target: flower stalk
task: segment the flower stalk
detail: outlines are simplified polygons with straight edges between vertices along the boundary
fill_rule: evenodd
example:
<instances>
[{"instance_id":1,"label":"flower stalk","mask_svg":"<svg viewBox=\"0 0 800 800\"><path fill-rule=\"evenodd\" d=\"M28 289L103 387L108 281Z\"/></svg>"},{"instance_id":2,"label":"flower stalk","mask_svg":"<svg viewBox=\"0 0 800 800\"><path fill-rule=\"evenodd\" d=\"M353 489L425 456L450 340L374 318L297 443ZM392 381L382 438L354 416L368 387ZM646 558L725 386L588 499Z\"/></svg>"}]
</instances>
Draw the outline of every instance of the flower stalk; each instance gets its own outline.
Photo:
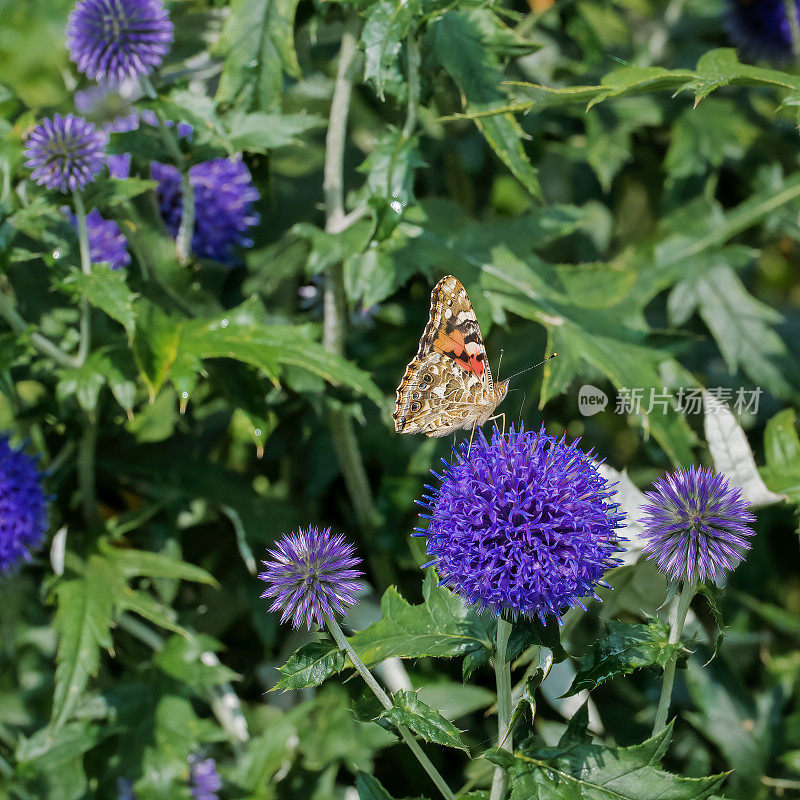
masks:
<instances>
[{"instance_id":1,"label":"flower stalk","mask_svg":"<svg viewBox=\"0 0 800 800\"><path fill-rule=\"evenodd\" d=\"M796 0L784 0L787 18L789 25L791 38L792 52L796 58L800 58L800 13L797 6Z\"/></svg>"},{"instance_id":2,"label":"flower stalk","mask_svg":"<svg viewBox=\"0 0 800 800\"><path fill-rule=\"evenodd\" d=\"M80 192L75 191L72 196L77 220L79 247L81 270L87 276L91 274L91 264L85 206ZM84 364L88 356L91 345L91 310L88 299L85 293L80 298L80 340L77 361L79 366Z\"/></svg>"},{"instance_id":3,"label":"flower stalk","mask_svg":"<svg viewBox=\"0 0 800 800\"><path fill-rule=\"evenodd\" d=\"M393 708L392 700L383 689L357 654L344 635L341 628L332 616L326 615L325 622L327 627L338 647L345 652L356 670L384 708L388 710ZM424 752L412 733L406 726L399 724L397 727L399 734L446 800L455 800L455 796L439 772Z\"/></svg>"},{"instance_id":4,"label":"flower stalk","mask_svg":"<svg viewBox=\"0 0 800 800\"><path fill-rule=\"evenodd\" d=\"M676 645L680 640L690 604L697 591L697 585L693 583L684 583L671 602L669 617L670 627L668 642ZM652 734L655 735L666 726L674 682L678 654L674 653L665 667L660 697L656 713Z\"/></svg>"},{"instance_id":5,"label":"flower stalk","mask_svg":"<svg viewBox=\"0 0 800 800\"><path fill-rule=\"evenodd\" d=\"M497 694L498 724L498 748L513 754L513 737L509 728L512 710L512 692L510 666L507 656L508 644L513 625L501 616L497 616L497 622L495 651L493 663L496 680ZM497 765L494 772L490 800L503 800L507 791L508 777L505 768Z\"/></svg>"}]
</instances>

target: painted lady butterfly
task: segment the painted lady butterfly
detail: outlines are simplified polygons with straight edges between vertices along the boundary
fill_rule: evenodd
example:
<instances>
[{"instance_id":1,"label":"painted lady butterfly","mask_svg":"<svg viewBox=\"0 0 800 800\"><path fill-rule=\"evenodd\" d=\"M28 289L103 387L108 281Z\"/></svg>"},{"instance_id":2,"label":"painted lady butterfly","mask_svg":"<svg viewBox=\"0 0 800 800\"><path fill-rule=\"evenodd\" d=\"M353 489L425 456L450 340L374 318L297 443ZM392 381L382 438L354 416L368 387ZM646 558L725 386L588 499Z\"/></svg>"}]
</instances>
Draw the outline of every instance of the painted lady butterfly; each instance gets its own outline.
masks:
<instances>
[{"instance_id":1,"label":"painted lady butterfly","mask_svg":"<svg viewBox=\"0 0 800 800\"><path fill-rule=\"evenodd\" d=\"M454 276L446 276L434 287L431 297L430 318L421 338L416 356L408 365L397 391L396 406L393 414L396 431L400 433L424 432L428 437L441 437L462 429L467 430L482 425L491 418L496 408L507 394L509 380L494 385L477 319L463 285Z\"/></svg>"}]
</instances>

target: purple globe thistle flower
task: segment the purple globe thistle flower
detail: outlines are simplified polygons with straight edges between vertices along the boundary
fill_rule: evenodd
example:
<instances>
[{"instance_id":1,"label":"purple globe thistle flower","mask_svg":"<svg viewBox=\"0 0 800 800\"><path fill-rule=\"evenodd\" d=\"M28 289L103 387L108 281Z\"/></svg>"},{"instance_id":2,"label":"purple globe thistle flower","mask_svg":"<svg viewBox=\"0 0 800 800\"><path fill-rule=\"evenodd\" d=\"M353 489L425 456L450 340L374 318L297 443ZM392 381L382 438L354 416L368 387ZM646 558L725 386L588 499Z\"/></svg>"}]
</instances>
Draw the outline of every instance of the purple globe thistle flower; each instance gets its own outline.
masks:
<instances>
[{"instance_id":1,"label":"purple globe thistle flower","mask_svg":"<svg viewBox=\"0 0 800 800\"><path fill-rule=\"evenodd\" d=\"M789 59L792 54L791 28L787 15L784 0L728 0L728 11L726 17L726 26L732 40L751 57L768 59L779 61ZM800 11L800 0L796 0L797 6Z\"/></svg>"},{"instance_id":2,"label":"purple globe thistle flower","mask_svg":"<svg viewBox=\"0 0 800 800\"><path fill-rule=\"evenodd\" d=\"M122 233L115 221L104 219L96 208L87 214L86 221L91 263L107 263L112 270L116 270L129 266L131 262L131 257L127 249L128 243L126 238ZM66 208L64 208L74 229L78 229L77 217Z\"/></svg>"},{"instance_id":3,"label":"purple globe thistle flower","mask_svg":"<svg viewBox=\"0 0 800 800\"><path fill-rule=\"evenodd\" d=\"M735 568L743 559L750 545L746 539L755 533L749 526L755 519L739 489L731 486L723 475L715 475L711 469L691 467L687 470L681 469L654 482L654 491L646 492L647 504L642 506L643 537L648 540L642 552L657 565L659 570L672 580L692 583L708 579L714 581Z\"/></svg>"},{"instance_id":4,"label":"purple globe thistle flower","mask_svg":"<svg viewBox=\"0 0 800 800\"><path fill-rule=\"evenodd\" d=\"M260 198L245 164L239 159L219 158L193 165L189 171L189 179L194 191L195 223L191 249L197 256L232 265L236 262L235 248L253 246L253 240L245 235L248 229L259 222L260 216L251 208ZM177 236L183 211L181 180L179 171L171 165L154 162L150 165L152 177L158 182L157 192L162 216L172 236Z\"/></svg>"},{"instance_id":5,"label":"purple globe thistle flower","mask_svg":"<svg viewBox=\"0 0 800 800\"><path fill-rule=\"evenodd\" d=\"M323 627L326 617L333 617L334 612L344 615L346 607L357 604L356 595L364 586L359 579L363 573L355 568L361 561L355 556L354 547L340 534L332 535L330 528L320 530L315 526L282 536L275 544L275 548L268 551L269 560L262 562L266 569L258 577L268 584L261 598L275 598L269 611L281 611L281 623L290 620L296 630L303 624L310 630L313 622Z\"/></svg>"},{"instance_id":6,"label":"purple globe thistle flower","mask_svg":"<svg viewBox=\"0 0 800 800\"><path fill-rule=\"evenodd\" d=\"M190 767L190 776L189 781L192 800L218 800L217 792L221 789L222 785L221 779L216 770L215 762L213 758L203 760L194 754L189 757Z\"/></svg>"},{"instance_id":7,"label":"purple globe thistle flower","mask_svg":"<svg viewBox=\"0 0 800 800\"><path fill-rule=\"evenodd\" d=\"M158 67L169 50L173 37L173 26L161 0L79 0L69 16L66 31L71 60L76 63L78 69L92 79L102 83L118 86L126 80L148 75L154 68Z\"/></svg>"},{"instance_id":8,"label":"purple globe thistle flower","mask_svg":"<svg viewBox=\"0 0 800 800\"><path fill-rule=\"evenodd\" d=\"M82 118L69 114L63 117L57 113L52 119L46 119L28 135L25 145L26 166L33 170L32 177L41 185L66 193L83 189L86 185L94 181L94 177L102 168L105 162L106 134Z\"/></svg>"},{"instance_id":9,"label":"purple globe thistle flower","mask_svg":"<svg viewBox=\"0 0 800 800\"><path fill-rule=\"evenodd\" d=\"M31 550L36 548L42 543L47 527L47 502L40 484L40 475L33 460L23 452L12 449L6 437L1 437L0 442L0 574L9 572L21 562L31 560Z\"/></svg>"},{"instance_id":10,"label":"purple globe thistle flower","mask_svg":"<svg viewBox=\"0 0 800 800\"><path fill-rule=\"evenodd\" d=\"M117 781L117 792L118 790L117 800L136 800L136 796L134 791L132 782L126 778L120 777Z\"/></svg>"},{"instance_id":11,"label":"purple globe thistle flower","mask_svg":"<svg viewBox=\"0 0 800 800\"><path fill-rule=\"evenodd\" d=\"M470 445L464 442L441 474L433 473L440 481L439 488L425 486L431 493L420 504L431 512L420 516L429 520L427 531L418 527L416 535L427 537L427 551L442 583L457 592L464 600L496 614L535 616L544 621L547 615L559 615L569 607L582 604L580 598L592 596L605 571L620 562L612 556L620 548L617 530L624 516L612 499L616 492L599 473L590 454L579 449L577 441L569 445L544 433L512 429L503 436L495 427L490 443L481 432Z\"/></svg>"}]
</instances>

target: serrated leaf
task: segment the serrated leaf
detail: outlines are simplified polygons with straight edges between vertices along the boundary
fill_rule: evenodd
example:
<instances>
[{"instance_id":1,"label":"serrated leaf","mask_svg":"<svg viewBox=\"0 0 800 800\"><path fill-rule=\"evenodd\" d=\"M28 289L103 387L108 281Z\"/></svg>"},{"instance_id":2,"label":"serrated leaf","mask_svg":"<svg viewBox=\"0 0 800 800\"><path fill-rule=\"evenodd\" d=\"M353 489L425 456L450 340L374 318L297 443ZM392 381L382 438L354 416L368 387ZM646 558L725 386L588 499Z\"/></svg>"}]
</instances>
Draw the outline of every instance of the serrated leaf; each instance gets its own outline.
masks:
<instances>
[{"instance_id":1,"label":"serrated leaf","mask_svg":"<svg viewBox=\"0 0 800 800\"><path fill-rule=\"evenodd\" d=\"M490 759L509 765L512 800L529 800L533 796L539 800L608 800L612 797L616 800L651 800L655 797L668 797L672 800L701 800L710 796L722 786L726 778L725 773L701 778L685 778L663 771L660 765L672 734L672 724L655 736L639 745L628 747L610 747L578 741L563 747L542 749L527 748L515 753L513 757L498 750L490 751Z\"/></svg>"},{"instance_id":2,"label":"serrated leaf","mask_svg":"<svg viewBox=\"0 0 800 800\"><path fill-rule=\"evenodd\" d=\"M761 478L745 434L734 415L727 406L705 390L703 394L705 414L704 424L706 437L716 471L724 475L735 485L741 488L744 499L754 507L760 507L780 502L784 497L769 490Z\"/></svg>"},{"instance_id":3,"label":"serrated leaf","mask_svg":"<svg viewBox=\"0 0 800 800\"><path fill-rule=\"evenodd\" d=\"M216 95L216 101L253 111L267 111L277 107L282 93L284 71L295 77L299 77L300 71L294 48L294 18L298 0L233 0L221 35L214 50L224 55L223 69Z\"/></svg>"},{"instance_id":4,"label":"serrated leaf","mask_svg":"<svg viewBox=\"0 0 800 800\"><path fill-rule=\"evenodd\" d=\"M274 149L298 143L300 136L308 131L323 127L326 123L322 117L306 113L288 114L255 112L251 113L236 112L225 119L225 124L230 129L229 140L234 150L258 153L265 153Z\"/></svg>"},{"instance_id":5,"label":"serrated leaf","mask_svg":"<svg viewBox=\"0 0 800 800\"><path fill-rule=\"evenodd\" d=\"M56 388L56 395L60 402L66 402L73 398L77 399L79 406L92 416L97 406L99 394L106 381L105 371L100 367L104 359L103 353L98 352L91 355L86 362L79 367L61 370Z\"/></svg>"},{"instance_id":6,"label":"serrated leaf","mask_svg":"<svg viewBox=\"0 0 800 800\"><path fill-rule=\"evenodd\" d=\"M795 413L793 409L786 409L770 419L767 424L764 436L764 445L766 465L761 473L770 489L788 496L795 502L800 502L800 441L795 426Z\"/></svg>"},{"instance_id":7,"label":"serrated leaf","mask_svg":"<svg viewBox=\"0 0 800 800\"><path fill-rule=\"evenodd\" d=\"M132 337L135 325L135 314L133 305L134 295L127 286L126 275L123 270L112 270L105 264L92 264L90 274L85 274L75 268L57 287L75 297L86 296L90 303L123 325L129 337Z\"/></svg>"},{"instance_id":8,"label":"serrated leaf","mask_svg":"<svg viewBox=\"0 0 800 800\"><path fill-rule=\"evenodd\" d=\"M365 15L365 21L361 38L361 44L365 52L364 78L371 83L382 100L389 71L396 61L400 50L402 40L409 32L421 8L419 0L408 2L394 2L390 0L381 0L368 6Z\"/></svg>"},{"instance_id":9,"label":"serrated leaf","mask_svg":"<svg viewBox=\"0 0 800 800\"><path fill-rule=\"evenodd\" d=\"M520 696L513 710L509 723L508 730L512 731L523 717L526 710L530 709L531 721L536 718L536 692L549 673L554 663L552 652L546 650L544 659L540 661L533 673L527 677Z\"/></svg>"},{"instance_id":10,"label":"serrated leaf","mask_svg":"<svg viewBox=\"0 0 800 800\"><path fill-rule=\"evenodd\" d=\"M654 619L645 624L632 624L610 620L607 624L609 631L594 643L589 654L581 658L580 667L569 689L564 696L571 696L585 689L591 690L613 678L631 673L637 669L652 666L664 666L683 649L681 645L669 643L669 628L659 620Z\"/></svg>"},{"instance_id":11,"label":"serrated leaf","mask_svg":"<svg viewBox=\"0 0 800 800\"><path fill-rule=\"evenodd\" d=\"M169 638L160 652L156 654L153 661L163 672L200 693L221 684L242 679L240 675L222 664L214 655L214 651L221 648L221 644L211 637L203 634L195 634L188 637L176 635Z\"/></svg>"},{"instance_id":12,"label":"serrated leaf","mask_svg":"<svg viewBox=\"0 0 800 800\"><path fill-rule=\"evenodd\" d=\"M433 29L433 50L442 66L453 78L463 93L468 114L502 104L505 98L499 88L502 83L502 76L492 49L486 46L481 25L476 18L492 16L492 11L482 9L470 11L449 11L436 20ZM524 150L522 130L511 112L485 117L474 117L476 124L493 150L528 191L535 197L541 197L541 189L536 173Z\"/></svg>"},{"instance_id":13,"label":"serrated leaf","mask_svg":"<svg viewBox=\"0 0 800 800\"><path fill-rule=\"evenodd\" d=\"M391 656L403 658L434 657L454 657L480 650L491 650L491 635L487 627L488 619L467 608L461 599L446 588L437 586L434 574L429 571L423 585L424 602L418 605L410 605L393 586L385 592L381 601L381 619L350 637L350 642L366 664L375 664Z\"/></svg>"},{"instance_id":14,"label":"serrated leaf","mask_svg":"<svg viewBox=\"0 0 800 800\"><path fill-rule=\"evenodd\" d=\"M705 598L714 619L714 623L716 627L716 634L713 638L714 645L712 655L708 662L703 666L705 666L718 655L719 650L726 634L726 630L720 604L721 590L715 586L711 586L706 584L700 584L697 590L699 594Z\"/></svg>"},{"instance_id":15,"label":"serrated leaf","mask_svg":"<svg viewBox=\"0 0 800 800\"><path fill-rule=\"evenodd\" d=\"M514 625L509 640L507 650L507 661L512 662L529 647L535 645L545 647L552 653L555 663L559 663L570 657L561 644L561 628L554 616L550 615L544 624L537 619L520 619Z\"/></svg>"},{"instance_id":16,"label":"serrated leaf","mask_svg":"<svg viewBox=\"0 0 800 800\"><path fill-rule=\"evenodd\" d=\"M121 579L109 562L98 556L90 556L81 575L61 581L56 587L58 606L54 620L54 626L60 637L56 660L55 684L51 717L51 728L57 729L66 722L73 712L90 678L96 674L99 666L101 648L111 650L112 644L110 632L114 598L118 593Z\"/></svg>"},{"instance_id":17,"label":"serrated leaf","mask_svg":"<svg viewBox=\"0 0 800 800\"><path fill-rule=\"evenodd\" d=\"M345 659L343 652L338 649L335 644L327 641L318 641L306 644L300 647L279 670L281 674L279 681L272 687L273 691L278 690L287 691L318 686L328 678L344 669Z\"/></svg>"},{"instance_id":18,"label":"serrated leaf","mask_svg":"<svg viewBox=\"0 0 800 800\"><path fill-rule=\"evenodd\" d=\"M376 715L371 715L371 720L379 724L389 723L393 726L403 725L415 732L426 741L469 752L462 740L458 729L438 711L420 700L415 692L399 690L392 697L393 707L388 709L378 706Z\"/></svg>"}]
</instances>

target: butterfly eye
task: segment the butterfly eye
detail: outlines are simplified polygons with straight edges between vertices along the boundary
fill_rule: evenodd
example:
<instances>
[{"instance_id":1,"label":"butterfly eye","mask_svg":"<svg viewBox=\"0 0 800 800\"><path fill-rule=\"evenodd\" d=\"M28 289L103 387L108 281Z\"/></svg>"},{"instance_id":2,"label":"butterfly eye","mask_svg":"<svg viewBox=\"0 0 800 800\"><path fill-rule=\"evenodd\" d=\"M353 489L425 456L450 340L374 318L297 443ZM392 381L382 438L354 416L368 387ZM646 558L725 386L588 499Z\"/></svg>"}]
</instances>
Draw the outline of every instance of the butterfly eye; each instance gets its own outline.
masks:
<instances>
[{"instance_id":1,"label":"butterfly eye","mask_svg":"<svg viewBox=\"0 0 800 800\"><path fill-rule=\"evenodd\" d=\"M419 402L415 402L411 404L410 409L413 412L417 412L419 411L421 406Z\"/></svg>"}]
</instances>

